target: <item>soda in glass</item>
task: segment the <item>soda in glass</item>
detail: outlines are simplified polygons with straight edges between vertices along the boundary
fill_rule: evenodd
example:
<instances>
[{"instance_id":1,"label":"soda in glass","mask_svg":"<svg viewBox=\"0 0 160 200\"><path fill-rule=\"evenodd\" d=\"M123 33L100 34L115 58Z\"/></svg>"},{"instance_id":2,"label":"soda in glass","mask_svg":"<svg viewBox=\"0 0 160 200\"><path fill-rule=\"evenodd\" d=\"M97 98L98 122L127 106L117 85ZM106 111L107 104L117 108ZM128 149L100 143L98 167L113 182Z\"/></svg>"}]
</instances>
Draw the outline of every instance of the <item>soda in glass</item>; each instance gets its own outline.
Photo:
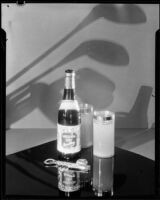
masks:
<instances>
[{"instance_id":1,"label":"soda in glass","mask_svg":"<svg viewBox=\"0 0 160 200\"><path fill-rule=\"evenodd\" d=\"M104 158L106 158L114 156L115 140L115 115L113 112L107 111L96 111L94 112L93 127L93 155Z\"/></svg>"}]
</instances>

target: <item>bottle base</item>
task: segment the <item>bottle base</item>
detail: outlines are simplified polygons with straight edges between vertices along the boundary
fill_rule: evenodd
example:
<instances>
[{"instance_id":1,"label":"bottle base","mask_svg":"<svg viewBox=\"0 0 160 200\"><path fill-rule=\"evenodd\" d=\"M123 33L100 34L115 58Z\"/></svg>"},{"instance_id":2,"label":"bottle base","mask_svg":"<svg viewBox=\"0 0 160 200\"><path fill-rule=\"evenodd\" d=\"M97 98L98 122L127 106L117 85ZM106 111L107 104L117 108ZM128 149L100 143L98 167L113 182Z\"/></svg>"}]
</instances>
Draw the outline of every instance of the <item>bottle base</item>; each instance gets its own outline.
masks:
<instances>
[{"instance_id":1,"label":"bottle base","mask_svg":"<svg viewBox=\"0 0 160 200\"><path fill-rule=\"evenodd\" d=\"M78 160L81 156L81 152L78 152L74 154L66 154L58 151L58 160L67 161L77 161L77 158Z\"/></svg>"}]
</instances>

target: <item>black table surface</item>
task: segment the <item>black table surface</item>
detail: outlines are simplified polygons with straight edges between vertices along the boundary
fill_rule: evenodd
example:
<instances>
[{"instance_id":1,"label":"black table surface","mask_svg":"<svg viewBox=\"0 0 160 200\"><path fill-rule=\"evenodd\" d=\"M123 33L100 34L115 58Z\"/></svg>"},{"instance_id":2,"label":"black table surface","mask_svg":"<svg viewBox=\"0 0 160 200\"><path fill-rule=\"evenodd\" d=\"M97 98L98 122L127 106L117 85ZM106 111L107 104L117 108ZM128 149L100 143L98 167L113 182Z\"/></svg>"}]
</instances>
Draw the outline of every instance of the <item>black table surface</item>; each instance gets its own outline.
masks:
<instances>
[{"instance_id":1,"label":"black table surface","mask_svg":"<svg viewBox=\"0 0 160 200\"><path fill-rule=\"evenodd\" d=\"M52 141L23 151L17 153L6 156L6 166L5 175L6 195L27 196L34 196L55 197L59 197L58 183L57 172L57 168L53 167L49 168L46 168L43 163L44 160L51 157L57 159L56 141ZM115 149L114 164L114 187L114 197L137 196L151 196L155 194L155 162L149 159L139 155L116 147ZM87 186L88 187L82 187L80 191L79 198L94 197L94 194L92 188ZM92 148L82 149L82 157L88 159L92 153Z\"/></svg>"}]
</instances>

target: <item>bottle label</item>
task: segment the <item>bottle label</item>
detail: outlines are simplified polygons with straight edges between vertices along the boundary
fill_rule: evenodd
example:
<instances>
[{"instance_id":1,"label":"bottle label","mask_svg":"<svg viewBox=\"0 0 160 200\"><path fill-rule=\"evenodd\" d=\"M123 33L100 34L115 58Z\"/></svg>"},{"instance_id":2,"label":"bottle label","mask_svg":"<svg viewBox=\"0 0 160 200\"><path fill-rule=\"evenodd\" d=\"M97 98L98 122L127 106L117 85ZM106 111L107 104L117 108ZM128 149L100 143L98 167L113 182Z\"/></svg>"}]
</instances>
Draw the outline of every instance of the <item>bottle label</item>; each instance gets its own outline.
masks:
<instances>
[{"instance_id":1,"label":"bottle label","mask_svg":"<svg viewBox=\"0 0 160 200\"><path fill-rule=\"evenodd\" d=\"M78 103L78 101L76 100L61 100L61 103L59 109L62 110L67 108L68 110L73 109L75 109L79 111L80 109Z\"/></svg>"},{"instance_id":2,"label":"bottle label","mask_svg":"<svg viewBox=\"0 0 160 200\"><path fill-rule=\"evenodd\" d=\"M57 145L58 151L59 151L66 154L75 153L79 152L81 148L80 141L80 125L72 126L66 126L58 124L57 125Z\"/></svg>"}]
</instances>

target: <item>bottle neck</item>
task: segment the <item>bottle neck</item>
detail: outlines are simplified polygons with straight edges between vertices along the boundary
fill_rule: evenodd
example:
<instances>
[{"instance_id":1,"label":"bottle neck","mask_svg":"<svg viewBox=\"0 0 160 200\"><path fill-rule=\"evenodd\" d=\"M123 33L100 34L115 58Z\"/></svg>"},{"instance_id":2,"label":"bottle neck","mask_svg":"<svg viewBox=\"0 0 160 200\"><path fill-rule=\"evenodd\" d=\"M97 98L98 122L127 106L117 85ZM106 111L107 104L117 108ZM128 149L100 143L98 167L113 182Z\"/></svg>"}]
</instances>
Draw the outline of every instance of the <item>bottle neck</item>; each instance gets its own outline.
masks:
<instances>
[{"instance_id":1,"label":"bottle neck","mask_svg":"<svg viewBox=\"0 0 160 200\"><path fill-rule=\"evenodd\" d=\"M75 90L73 89L66 89L65 87L63 95L63 100L74 100L75 98Z\"/></svg>"},{"instance_id":2,"label":"bottle neck","mask_svg":"<svg viewBox=\"0 0 160 200\"><path fill-rule=\"evenodd\" d=\"M73 76L66 76L65 79L65 86L63 96L63 100L74 100L75 98L75 77Z\"/></svg>"}]
</instances>

